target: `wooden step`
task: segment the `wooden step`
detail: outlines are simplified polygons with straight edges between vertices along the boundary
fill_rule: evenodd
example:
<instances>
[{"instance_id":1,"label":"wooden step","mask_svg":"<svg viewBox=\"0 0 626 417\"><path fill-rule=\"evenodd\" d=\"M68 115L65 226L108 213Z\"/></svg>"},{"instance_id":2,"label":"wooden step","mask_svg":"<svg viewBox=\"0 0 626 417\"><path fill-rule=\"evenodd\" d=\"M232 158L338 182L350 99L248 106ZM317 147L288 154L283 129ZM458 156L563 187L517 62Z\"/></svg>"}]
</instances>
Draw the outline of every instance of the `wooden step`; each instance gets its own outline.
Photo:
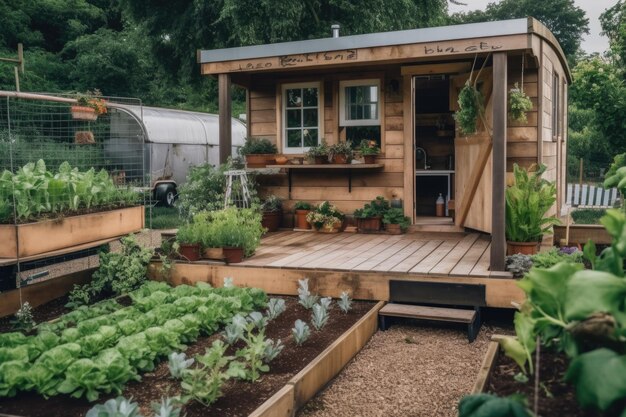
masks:
<instances>
[{"instance_id":1,"label":"wooden step","mask_svg":"<svg viewBox=\"0 0 626 417\"><path fill-rule=\"evenodd\" d=\"M475 319L477 314L475 310L425 306L403 304L389 303L379 311L379 315L383 316L398 317L414 319L440 321L462 323L471 324Z\"/></svg>"}]
</instances>

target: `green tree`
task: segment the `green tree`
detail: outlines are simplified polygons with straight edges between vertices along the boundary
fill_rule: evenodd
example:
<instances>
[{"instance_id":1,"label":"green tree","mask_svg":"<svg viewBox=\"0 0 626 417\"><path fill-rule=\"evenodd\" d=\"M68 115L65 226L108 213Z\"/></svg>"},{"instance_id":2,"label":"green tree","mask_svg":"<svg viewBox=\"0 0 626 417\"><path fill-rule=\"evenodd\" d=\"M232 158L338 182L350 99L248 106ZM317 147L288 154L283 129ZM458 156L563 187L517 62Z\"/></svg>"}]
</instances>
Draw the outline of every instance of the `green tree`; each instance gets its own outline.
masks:
<instances>
[{"instance_id":1,"label":"green tree","mask_svg":"<svg viewBox=\"0 0 626 417\"><path fill-rule=\"evenodd\" d=\"M619 0L614 6L608 9L600 16L600 20L604 34L609 38L610 46L610 56L616 60L618 64L624 65L626 62L626 2Z\"/></svg>"},{"instance_id":2,"label":"green tree","mask_svg":"<svg viewBox=\"0 0 626 417\"><path fill-rule=\"evenodd\" d=\"M589 33L589 20L582 9L574 4L574 0L503 0L498 2L489 3L484 11L477 10L466 13L458 13L452 16L452 21L469 23L519 18L530 16L536 18L547 26L558 40L571 65L579 52L582 36Z\"/></svg>"}]
</instances>

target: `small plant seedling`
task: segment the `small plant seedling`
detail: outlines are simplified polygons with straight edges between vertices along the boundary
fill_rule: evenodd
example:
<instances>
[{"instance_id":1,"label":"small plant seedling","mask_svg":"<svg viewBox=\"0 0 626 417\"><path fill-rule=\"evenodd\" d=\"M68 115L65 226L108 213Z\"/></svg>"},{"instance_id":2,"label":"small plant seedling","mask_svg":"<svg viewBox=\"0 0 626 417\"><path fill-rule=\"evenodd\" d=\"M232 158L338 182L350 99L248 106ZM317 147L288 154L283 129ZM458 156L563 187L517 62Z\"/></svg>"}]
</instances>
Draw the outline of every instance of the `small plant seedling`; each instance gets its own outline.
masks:
<instances>
[{"instance_id":1,"label":"small plant seedling","mask_svg":"<svg viewBox=\"0 0 626 417\"><path fill-rule=\"evenodd\" d=\"M343 291L340 296L339 301L338 299L337 304L342 312L346 313L352 309L352 301L349 295L346 291Z\"/></svg>"},{"instance_id":2,"label":"small plant seedling","mask_svg":"<svg viewBox=\"0 0 626 417\"><path fill-rule=\"evenodd\" d=\"M264 354L264 360L267 364L272 361L280 354L284 347L281 340L279 339L275 341L271 339L266 339L265 343L266 343Z\"/></svg>"},{"instance_id":3,"label":"small plant seedling","mask_svg":"<svg viewBox=\"0 0 626 417\"><path fill-rule=\"evenodd\" d=\"M332 298L330 297L324 297L319 300L319 304L326 310L329 310L332 302Z\"/></svg>"},{"instance_id":4,"label":"small plant seedling","mask_svg":"<svg viewBox=\"0 0 626 417\"><path fill-rule=\"evenodd\" d=\"M121 396L114 399L107 400L104 404L99 404L94 406L87 412L86 417L142 417L139 411L139 405L131 400Z\"/></svg>"},{"instance_id":5,"label":"small plant seedling","mask_svg":"<svg viewBox=\"0 0 626 417\"><path fill-rule=\"evenodd\" d=\"M33 329L36 324L33 315L33 310L31 305L27 301L22 304L19 310L15 314L15 318L12 322L13 327L18 330L29 331Z\"/></svg>"},{"instance_id":6,"label":"small plant seedling","mask_svg":"<svg viewBox=\"0 0 626 417\"><path fill-rule=\"evenodd\" d=\"M324 305L316 304L312 308L312 317L311 322L315 329L319 331L325 326L329 317L329 311L322 306Z\"/></svg>"},{"instance_id":7,"label":"small plant seedling","mask_svg":"<svg viewBox=\"0 0 626 417\"><path fill-rule=\"evenodd\" d=\"M294 338L295 343L300 347L310 336L310 328L303 320L297 319L292 330L292 334Z\"/></svg>"},{"instance_id":8,"label":"small plant seedling","mask_svg":"<svg viewBox=\"0 0 626 417\"><path fill-rule=\"evenodd\" d=\"M152 402L151 407L154 413L154 417L181 417L181 408L173 398L167 397L162 398L160 403Z\"/></svg>"},{"instance_id":9,"label":"small plant seedling","mask_svg":"<svg viewBox=\"0 0 626 417\"><path fill-rule=\"evenodd\" d=\"M286 305L284 299L277 298L273 298L269 300L267 307L267 311L266 315L269 320L273 320L275 319L286 310Z\"/></svg>"},{"instance_id":10,"label":"small plant seedling","mask_svg":"<svg viewBox=\"0 0 626 417\"><path fill-rule=\"evenodd\" d=\"M231 345L235 343L239 340L243 338L243 335L248 323L245 317L239 314L237 314L231 319L231 323L225 326L224 330L223 335L227 343Z\"/></svg>"},{"instance_id":11,"label":"small plant seedling","mask_svg":"<svg viewBox=\"0 0 626 417\"><path fill-rule=\"evenodd\" d=\"M317 301L319 297L316 295L312 295L309 290L308 283L308 279L299 280L298 294L299 298L299 303L307 309L311 309Z\"/></svg>"},{"instance_id":12,"label":"small plant seedling","mask_svg":"<svg viewBox=\"0 0 626 417\"><path fill-rule=\"evenodd\" d=\"M249 314L247 319L249 323L253 323L256 328L260 330L265 328L267 326L268 320L262 313L254 311Z\"/></svg>"},{"instance_id":13,"label":"small plant seedling","mask_svg":"<svg viewBox=\"0 0 626 417\"><path fill-rule=\"evenodd\" d=\"M168 368L172 377L179 380L182 376L183 372L187 369L195 362L193 358L186 359L186 354L182 352L180 353L172 352L168 357Z\"/></svg>"},{"instance_id":14,"label":"small plant seedling","mask_svg":"<svg viewBox=\"0 0 626 417\"><path fill-rule=\"evenodd\" d=\"M235 286L234 283L234 281L232 277L225 277L223 281L223 287L227 288L231 288Z\"/></svg>"}]
</instances>

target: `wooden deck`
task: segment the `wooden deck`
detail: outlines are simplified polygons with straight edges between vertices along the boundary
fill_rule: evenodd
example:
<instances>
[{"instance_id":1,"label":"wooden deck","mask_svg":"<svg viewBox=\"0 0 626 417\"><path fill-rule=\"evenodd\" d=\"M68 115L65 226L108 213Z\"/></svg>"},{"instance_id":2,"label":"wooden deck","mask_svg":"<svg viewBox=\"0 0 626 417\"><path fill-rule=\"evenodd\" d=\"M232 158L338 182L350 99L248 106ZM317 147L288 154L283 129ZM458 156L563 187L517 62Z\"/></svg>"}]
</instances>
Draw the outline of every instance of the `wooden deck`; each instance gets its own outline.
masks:
<instances>
[{"instance_id":1,"label":"wooden deck","mask_svg":"<svg viewBox=\"0 0 626 417\"><path fill-rule=\"evenodd\" d=\"M270 294L297 295L298 280L308 277L311 290L323 296L338 297L342 291L347 291L356 299L389 300L389 281L397 280L485 285L487 305L491 307L512 308L512 302L522 303L525 295L509 273L489 271L490 240L486 236L475 233L413 233L396 236L384 234L357 234L353 233L323 234L308 232L280 231L264 237L255 255L241 263L228 265L218 261L175 262L167 279L173 283L192 283L202 281L217 286L222 285L224 277L231 277L236 285L261 288ZM161 265L159 261L151 261L150 272L152 278L159 279Z\"/></svg>"},{"instance_id":2,"label":"wooden deck","mask_svg":"<svg viewBox=\"0 0 626 417\"><path fill-rule=\"evenodd\" d=\"M414 233L401 235L340 233L332 234L287 231L270 234L263 238L260 247L254 256L244 261L240 266L301 269L390 273L388 272L426 275L476 277L485 277L496 276L501 278L510 277L507 273L498 272L492 274L489 270L490 242L488 236L475 233Z\"/></svg>"}]
</instances>

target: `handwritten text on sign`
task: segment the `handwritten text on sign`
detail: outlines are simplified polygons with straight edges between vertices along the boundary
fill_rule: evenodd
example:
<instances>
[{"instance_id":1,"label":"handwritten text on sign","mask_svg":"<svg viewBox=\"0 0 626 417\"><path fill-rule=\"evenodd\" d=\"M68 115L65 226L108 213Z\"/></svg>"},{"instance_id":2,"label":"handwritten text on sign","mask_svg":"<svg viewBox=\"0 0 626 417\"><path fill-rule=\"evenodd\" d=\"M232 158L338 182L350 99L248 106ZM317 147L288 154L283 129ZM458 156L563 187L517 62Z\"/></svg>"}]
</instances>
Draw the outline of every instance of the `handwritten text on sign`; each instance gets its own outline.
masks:
<instances>
[{"instance_id":1,"label":"handwritten text on sign","mask_svg":"<svg viewBox=\"0 0 626 417\"><path fill-rule=\"evenodd\" d=\"M275 68L282 68L295 67L304 64L316 62L331 63L336 62L355 61L358 57L357 50L353 50L333 51L329 52L311 53L291 55L287 55L278 57L278 62L272 60L257 62L240 63L234 71L244 71Z\"/></svg>"},{"instance_id":2,"label":"handwritten text on sign","mask_svg":"<svg viewBox=\"0 0 626 417\"><path fill-rule=\"evenodd\" d=\"M460 46L453 44L430 44L424 46L424 55L446 54L467 53L485 52L494 51L504 48L502 45L496 45L483 41L465 46Z\"/></svg>"}]
</instances>

